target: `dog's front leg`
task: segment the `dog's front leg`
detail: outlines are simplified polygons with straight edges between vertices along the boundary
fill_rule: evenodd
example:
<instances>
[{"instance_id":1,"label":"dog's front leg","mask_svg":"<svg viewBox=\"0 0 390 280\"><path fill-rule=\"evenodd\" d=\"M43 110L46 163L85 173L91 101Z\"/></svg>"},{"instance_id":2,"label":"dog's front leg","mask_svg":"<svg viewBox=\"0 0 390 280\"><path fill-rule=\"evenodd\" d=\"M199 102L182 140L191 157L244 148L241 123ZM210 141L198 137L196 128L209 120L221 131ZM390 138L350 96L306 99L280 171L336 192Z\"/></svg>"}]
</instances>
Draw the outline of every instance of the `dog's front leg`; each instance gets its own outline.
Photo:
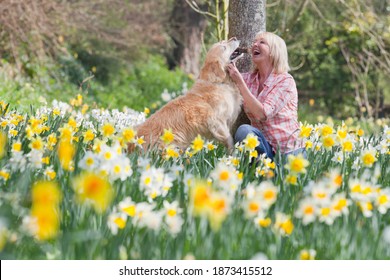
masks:
<instances>
[{"instance_id":1,"label":"dog's front leg","mask_svg":"<svg viewBox=\"0 0 390 280\"><path fill-rule=\"evenodd\" d=\"M230 155L233 151L234 147L234 143L233 138L226 123L225 123L221 121L210 121L208 124L209 130L215 139L224 144Z\"/></svg>"}]
</instances>

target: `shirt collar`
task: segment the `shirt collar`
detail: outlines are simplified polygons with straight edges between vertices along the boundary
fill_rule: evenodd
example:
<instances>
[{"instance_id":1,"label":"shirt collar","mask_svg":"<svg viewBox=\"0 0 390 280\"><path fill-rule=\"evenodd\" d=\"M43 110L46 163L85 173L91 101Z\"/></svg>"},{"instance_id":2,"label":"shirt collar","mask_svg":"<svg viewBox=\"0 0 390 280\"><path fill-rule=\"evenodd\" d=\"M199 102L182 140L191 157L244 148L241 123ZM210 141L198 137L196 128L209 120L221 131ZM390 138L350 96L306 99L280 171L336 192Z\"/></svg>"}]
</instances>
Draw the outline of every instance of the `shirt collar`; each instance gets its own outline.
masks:
<instances>
[{"instance_id":1,"label":"shirt collar","mask_svg":"<svg viewBox=\"0 0 390 280\"><path fill-rule=\"evenodd\" d=\"M276 73L272 72L268 77L264 83L263 85L269 87L274 81L277 75ZM252 84L256 84L259 85L259 76L257 71L256 71L251 74L251 79L250 79Z\"/></svg>"}]
</instances>

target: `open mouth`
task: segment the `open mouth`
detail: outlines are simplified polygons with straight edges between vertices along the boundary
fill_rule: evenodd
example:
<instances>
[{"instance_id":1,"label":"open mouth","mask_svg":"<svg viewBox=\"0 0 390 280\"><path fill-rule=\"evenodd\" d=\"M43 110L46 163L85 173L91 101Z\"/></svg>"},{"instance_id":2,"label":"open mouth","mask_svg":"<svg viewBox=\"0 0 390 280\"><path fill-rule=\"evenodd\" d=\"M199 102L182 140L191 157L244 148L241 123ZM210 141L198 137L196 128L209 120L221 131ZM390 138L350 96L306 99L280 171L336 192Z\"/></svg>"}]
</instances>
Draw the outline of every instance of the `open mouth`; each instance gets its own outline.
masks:
<instances>
[{"instance_id":1,"label":"open mouth","mask_svg":"<svg viewBox=\"0 0 390 280\"><path fill-rule=\"evenodd\" d=\"M254 56L262 54L259 52L261 51L256 50L254 50L253 53Z\"/></svg>"},{"instance_id":2,"label":"open mouth","mask_svg":"<svg viewBox=\"0 0 390 280\"><path fill-rule=\"evenodd\" d=\"M245 53L248 53L248 49L244 48L238 48L231 54L230 58L231 62L234 62L243 57Z\"/></svg>"}]
</instances>

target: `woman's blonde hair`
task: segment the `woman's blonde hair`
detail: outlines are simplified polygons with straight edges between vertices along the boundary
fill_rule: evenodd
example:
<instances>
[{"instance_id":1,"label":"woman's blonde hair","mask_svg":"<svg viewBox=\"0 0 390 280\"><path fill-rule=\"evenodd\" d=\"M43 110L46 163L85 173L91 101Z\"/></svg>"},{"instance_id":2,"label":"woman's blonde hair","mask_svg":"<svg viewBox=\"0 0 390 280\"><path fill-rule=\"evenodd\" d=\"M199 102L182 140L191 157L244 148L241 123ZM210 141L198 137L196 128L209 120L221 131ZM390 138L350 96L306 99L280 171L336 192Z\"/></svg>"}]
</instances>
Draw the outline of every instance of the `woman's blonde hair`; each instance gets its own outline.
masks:
<instances>
[{"instance_id":1,"label":"woman's blonde hair","mask_svg":"<svg viewBox=\"0 0 390 280\"><path fill-rule=\"evenodd\" d=\"M288 61L288 56L287 47L285 42L282 38L277 35L273 33L267 32L260 32L256 34L255 39L256 41L263 37L267 42L270 48L270 52L271 62L274 68L274 72L278 74L288 72L290 69ZM255 65L255 72L257 69Z\"/></svg>"}]
</instances>

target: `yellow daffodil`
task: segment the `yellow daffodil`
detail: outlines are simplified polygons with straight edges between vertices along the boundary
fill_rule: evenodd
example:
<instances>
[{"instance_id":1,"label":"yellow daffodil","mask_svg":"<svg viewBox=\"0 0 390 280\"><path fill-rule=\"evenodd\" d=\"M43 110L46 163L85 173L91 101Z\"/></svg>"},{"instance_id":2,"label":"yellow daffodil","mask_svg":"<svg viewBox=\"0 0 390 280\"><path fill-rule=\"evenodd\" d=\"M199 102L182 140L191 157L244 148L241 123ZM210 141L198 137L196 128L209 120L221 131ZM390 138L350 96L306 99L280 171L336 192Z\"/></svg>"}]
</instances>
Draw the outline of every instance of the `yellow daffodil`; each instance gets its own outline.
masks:
<instances>
[{"instance_id":1,"label":"yellow daffodil","mask_svg":"<svg viewBox=\"0 0 390 280\"><path fill-rule=\"evenodd\" d=\"M369 167L371 167L376 161L377 160L376 155L376 151L373 149L369 149L371 150L365 150L361 152L360 158L364 166Z\"/></svg>"},{"instance_id":2,"label":"yellow daffodil","mask_svg":"<svg viewBox=\"0 0 390 280\"><path fill-rule=\"evenodd\" d=\"M246 150L252 151L259 145L259 141L256 135L250 133L250 134L247 135L243 142Z\"/></svg>"},{"instance_id":3,"label":"yellow daffodil","mask_svg":"<svg viewBox=\"0 0 390 280\"><path fill-rule=\"evenodd\" d=\"M6 152L7 139L7 135L2 131L0 131L0 158L2 158Z\"/></svg>"},{"instance_id":4,"label":"yellow daffodil","mask_svg":"<svg viewBox=\"0 0 390 280\"><path fill-rule=\"evenodd\" d=\"M4 170L0 170L0 178L1 178L5 181L7 181L9 179L10 175L10 173L8 171Z\"/></svg>"},{"instance_id":5,"label":"yellow daffodil","mask_svg":"<svg viewBox=\"0 0 390 280\"><path fill-rule=\"evenodd\" d=\"M126 128L122 131L122 135L123 139L127 142L131 142L134 141L136 135L136 131L133 130L133 128L128 127L130 128Z\"/></svg>"},{"instance_id":6,"label":"yellow daffodil","mask_svg":"<svg viewBox=\"0 0 390 280\"><path fill-rule=\"evenodd\" d=\"M203 149L204 145L204 141L200 135L199 135L193 140L192 144L192 148L195 153L201 151Z\"/></svg>"},{"instance_id":7,"label":"yellow daffodil","mask_svg":"<svg viewBox=\"0 0 390 280\"><path fill-rule=\"evenodd\" d=\"M59 212L59 208L56 206L49 205L51 206L34 205L31 210L31 216L35 222L35 235L37 239L42 240L46 240L51 239L57 236L59 229L60 217Z\"/></svg>"},{"instance_id":8,"label":"yellow daffodil","mask_svg":"<svg viewBox=\"0 0 390 280\"><path fill-rule=\"evenodd\" d=\"M292 231L293 233L294 226L289 216L286 215L282 213L278 212L277 214L276 212L276 220L274 226L275 230L282 235L291 235Z\"/></svg>"},{"instance_id":9,"label":"yellow daffodil","mask_svg":"<svg viewBox=\"0 0 390 280\"><path fill-rule=\"evenodd\" d=\"M302 154L300 154L296 156L292 155L288 155L288 163L284 166L293 173L298 174L302 173L306 173L306 168L309 164L309 162L304 158Z\"/></svg>"},{"instance_id":10,"label":"yellow daffodil","mask_svg":"<svg viewBox=\"0 0 390 280\"><path fill-rule=\"evenodd\" d=\"M193 210L194 215L202 215L207 214L210 201L211 197L211 190L206 181L202 180L195 180L194 185L191 189L190 196L191 205Z\"/></svg>"},{"instance_id":11,"label":"yellow daffodil","mask_svg":"<svg viewBox=\"0 0 390 280\"><path fill-rule=\"evenodd\" d=\"M113 125L109 123L106 123L102 126L101 131L103 136L105 137L109 137L111 136L115 133L115 129Z\"/></svg>"},{"instance_id":12,"label":"yellow daffodil","mask_svg":"<svg viewBox=\"0 0 390 280\"><path fill-rule=\"evenodd\" d=\"M58 184L54 182L44 181L38 181L33 185L32 190L32 200L34 205L41 205L39 206L48 205L57 205L60 203L61 197L61 193L59 189Z\"/></svg>"},{"instance_id":13,"label":"yellow daffodil","mask_svg":"<svg viewBox=\"0 0 390 280\"><path fill-rule=\"evenodd\" d=\"M300 132L299 137L302 138L309 138L313 129L313 127L308 125L309 126L302 125L300 129Z\"/></svg>"},{"instance_id":14,"label":"yellow daffodil","mask_svg":"<svg viewBox=\"0 0 390 280\"><path fill-rule=\"evenodd\" d=\"M163 134L160 138L166 145L168 145L174 141L174 135L171 130L172 129L164 129L164 133Z\"/></svg>"},{"instance_id":15,"label":"yellow daffodil","mask_svg":"<svg viewBox=\"0 0 390 280\"><path fill-rule=\"evenodd\" d=\"M299 255L299 259L302 260L314 260L316 255L316 251L312 249L308 250L304 249L300 251Z\"/></svg>"},{"instance_id":16,"label":"yellow daffodil","mask_svg":"<svg viewBox=\"0 0 390 280\"><path fill-rule=\"evenodd\" d=\"M94 140L95 136L94 132L90 129L89 129L83 133L83 138L84 136L83 142L86 143L90 142Z\"/></svg>"},{"instance_id":17,"label":"yellow daffodil","mask_svg":"<svg viewBox=\"0 0 390 280\"><path fill-rule=\"evenodd\" d=\"M72 171L73 169L73 158L76 152L76 148L75 147L71 142L62 140L59 144L57 150L58 155L61 165L64 170Z\"/></svg>"},{"instance_id":18,"label":"yellow daffodil","mask_svg":"<svg viewBox=\"0 0 390 280\"><path fill-rule=\"evenodd\" d=\"M73 186L75 190L78 201L82 203L89 203L94 207L95 211L100 213L105 211L110 204L113 198L114 193L113 189L111 185L105 177L100 176L93 173L82 173L74 179Z\"/></svg>"}]
</instances>

